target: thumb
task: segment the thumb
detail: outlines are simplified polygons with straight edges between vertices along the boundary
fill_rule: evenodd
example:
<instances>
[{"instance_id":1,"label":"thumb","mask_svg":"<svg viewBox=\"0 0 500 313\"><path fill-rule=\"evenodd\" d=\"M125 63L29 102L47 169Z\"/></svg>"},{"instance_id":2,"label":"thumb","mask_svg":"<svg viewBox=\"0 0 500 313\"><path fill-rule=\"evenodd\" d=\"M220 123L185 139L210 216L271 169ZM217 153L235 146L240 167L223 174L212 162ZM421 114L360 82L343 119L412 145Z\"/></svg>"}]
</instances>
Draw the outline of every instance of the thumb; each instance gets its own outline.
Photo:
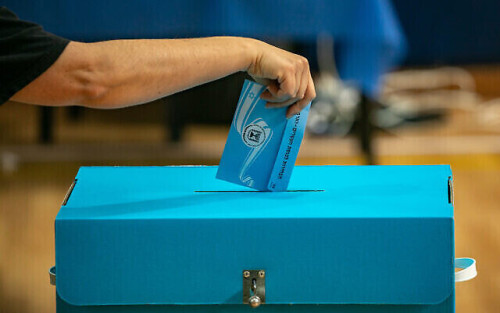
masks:
<instances>
[{"instance_id":1,"label":"thumb","mask_svg":"<svg viewBox=\"0 0 500 313\"><path fill-rule=\"evenodd\" d=\"M254 81L260 84L265 86L269 86L272 82L272 80L270 79L265 78L261 77L257 77L257 76L250 75Z\"/></svg>"},{"instance_id":2,"label":"thumb","mask_svg":"<svg viewBox=\"0 0 500 313\"><path fill-rule=\"evenodd\" d=\"M250 76L258 83L262 85L266 86L266 90L263 92L261 97L264 99L274 99L278 98L278 92L280 88L276 80L269 79L260 77Z\"/></svg>"}]
</instances>

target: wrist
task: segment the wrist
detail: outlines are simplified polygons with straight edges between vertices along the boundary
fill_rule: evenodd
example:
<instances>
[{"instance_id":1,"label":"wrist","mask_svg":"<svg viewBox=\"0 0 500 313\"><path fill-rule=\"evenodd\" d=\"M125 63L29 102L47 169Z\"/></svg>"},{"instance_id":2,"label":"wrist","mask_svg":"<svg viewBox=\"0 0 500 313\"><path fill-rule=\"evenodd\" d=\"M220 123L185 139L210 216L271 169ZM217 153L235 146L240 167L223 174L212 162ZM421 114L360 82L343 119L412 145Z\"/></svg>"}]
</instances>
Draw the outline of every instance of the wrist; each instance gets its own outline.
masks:
<instances>
[{"instance_id":1,"label":"wrist","mask_svg":"<svg viewBox=\"0 0 500 313\"><path fill-rule=\"evenodd\" d=\"M262 55L262 48L261 50L262 42L252 38L242 38L242 42L241 46L243 50L242 53L244 62L241 71L249 72L253 72L260 60Z\"/></svg>"}]
</instances>

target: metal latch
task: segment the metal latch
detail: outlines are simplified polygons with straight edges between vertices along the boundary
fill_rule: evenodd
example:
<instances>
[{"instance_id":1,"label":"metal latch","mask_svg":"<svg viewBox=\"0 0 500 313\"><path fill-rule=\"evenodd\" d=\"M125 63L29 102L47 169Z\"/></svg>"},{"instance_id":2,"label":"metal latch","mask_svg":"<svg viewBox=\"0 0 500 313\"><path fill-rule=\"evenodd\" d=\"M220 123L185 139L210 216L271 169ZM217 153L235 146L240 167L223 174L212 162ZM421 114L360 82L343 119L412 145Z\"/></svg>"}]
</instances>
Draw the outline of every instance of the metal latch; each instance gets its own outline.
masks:
<instances>
[{"instance_id":1,"label":"metal latch","mask_svg":"<svg viewBox=\"0 0 500 313\"><path fill-rule=\"evenodd\" d=\"M266 274L264 270L243 270L243 304L249 304L253 309L265 303L265 276Z\"/></svg>"}]
</instances>

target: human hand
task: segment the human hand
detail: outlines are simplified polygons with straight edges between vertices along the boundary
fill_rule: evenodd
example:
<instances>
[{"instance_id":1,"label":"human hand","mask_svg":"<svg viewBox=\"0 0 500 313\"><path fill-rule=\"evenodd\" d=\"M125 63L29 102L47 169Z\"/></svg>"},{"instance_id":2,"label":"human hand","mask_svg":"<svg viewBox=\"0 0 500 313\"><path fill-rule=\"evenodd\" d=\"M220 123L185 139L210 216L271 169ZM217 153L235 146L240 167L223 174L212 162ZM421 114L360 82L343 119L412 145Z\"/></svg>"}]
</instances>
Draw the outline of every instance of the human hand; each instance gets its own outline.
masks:
<instances>
[{"instance_id":1,"label":"human hand","mask_svg":"<svg viewBox=\"0 0 500 313\"><path fill-rule=\"evenodd\" d=\"M268 87L261 95L261 98L267 102L265 107L272 108L276 108L289 106L285 117L289 118L298 113L307 106L310 101L315 98L316 94L314 84L311 75L308 60L301 56L289 52L259 41L255 41L256 54L252 64L248 67L247 72L258 82Z\"/></svg>"}]
</instances>

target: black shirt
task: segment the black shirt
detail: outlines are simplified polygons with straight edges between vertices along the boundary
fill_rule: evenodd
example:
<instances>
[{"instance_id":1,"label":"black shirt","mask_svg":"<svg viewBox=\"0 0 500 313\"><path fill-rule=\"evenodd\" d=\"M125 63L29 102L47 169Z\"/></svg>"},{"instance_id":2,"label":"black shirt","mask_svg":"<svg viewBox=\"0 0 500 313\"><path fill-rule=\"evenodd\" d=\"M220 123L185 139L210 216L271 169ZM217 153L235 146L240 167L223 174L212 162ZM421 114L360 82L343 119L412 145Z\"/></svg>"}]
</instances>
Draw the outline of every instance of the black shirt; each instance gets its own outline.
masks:
<instances>
[{"instance_id":1,"label":"black shirt","mask_svg":"<svg viewBox=\"0 0 500 313\"><path fill-rule=\"evenodd\" d=\"M17 92L23 88L47 70L57 59L64 50L70 40L59 37L44 31L41 26L33 23L20 20L14 13L4 7L0 7L0 105L5 102Z\"/></svg>"}]
</instances>

